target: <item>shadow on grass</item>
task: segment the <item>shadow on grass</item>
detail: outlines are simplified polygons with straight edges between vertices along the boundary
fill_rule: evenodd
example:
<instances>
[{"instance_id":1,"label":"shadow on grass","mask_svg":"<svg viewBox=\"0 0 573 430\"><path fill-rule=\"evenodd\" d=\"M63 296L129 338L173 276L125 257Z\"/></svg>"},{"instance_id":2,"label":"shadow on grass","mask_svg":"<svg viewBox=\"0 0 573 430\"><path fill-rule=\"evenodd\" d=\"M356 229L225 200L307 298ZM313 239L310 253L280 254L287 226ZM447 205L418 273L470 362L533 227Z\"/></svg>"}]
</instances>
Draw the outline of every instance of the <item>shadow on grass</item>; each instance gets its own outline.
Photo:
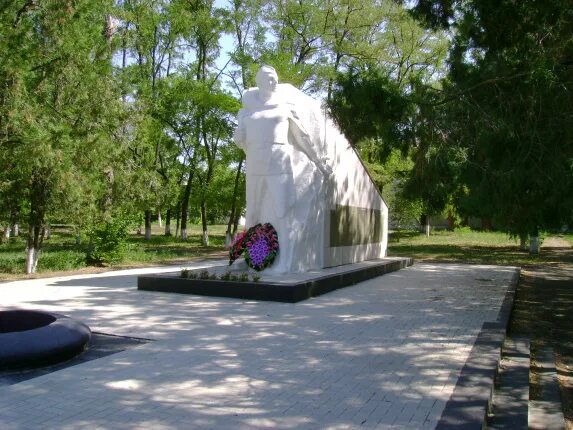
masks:
<instances>
[{"instance_id":1,"label":"shadow on grass","mask_svg":"<svg viewBox=\"0 0 573 430\"><path fill-rule=\"evenodd\" d=\"M185 240L171 236L153 236L147 241L144 236L131 236L128 240L129 243L138 244L148 248L155 245L158 246L178 246L188 248L198 246L202 246L202 244L200 236L194 235ZM223 246L225 239L225 235L212 235L209 236L210 246Z\"/></svg>"},{"instance_id":2,"label":"shadow on grass","mask_svg":"<svg viewBox=\"0 0 573 430\"><path fill-rule=\"evenodd\" d=\"M389 248L389 255L396 256L410 256L417 260L451 262L475 264L487 264L521 266L528 267L538 265L555 265L573 262L571 253L559 248L542 248L540 255L532 255L525 251L521 251L517 246L474 246L435 244L412 244L390 243Z\"/></svg>"},{"instance_id":3,"label":"shadow on grass","mask_svg":"<svg viewBox=\"0 0 573 430\"><path fill-rule=\"evenodd\" d=\"M222 251L222 246L206 246L190 247L171 245L172 246L152 247L154 246L146 247L142 250L146 254L152 254L158 256L185 256L192 255L207 254Z\"/></svg>"},{"instance_id":4,"label":"shadow on grass","mask_svg":"<svg viewBox=\"0 0 573 430\"><path fill-rule=\"evenodd\" d=\"M52 235L51 239L45 240L38 264L38 273L47 273L51 272L98 269L105 267L110 268L139 267L143 265L184 263L191 258L204 257L209 260L214 257L223 258L225 236L218 234L210 234L210 246L202 246L200 235L192 235L185 241L174 237L158 236L152 236L150 240L146 240L144 236L130 236L127 241L127 248L124 261L110 266L91 263L85 260L89 244L87 239L80 245L75 244L75 237L62 235L58 233ZM26 242L23 235L0 245L0 279L7 278L1 274L21 276L25 274Z\"/></svg>"},{"instance_id":5,"label":"shadow on grass","mask_svg":"<svg viewBox=\"0 0 573 430\"><path fill-rule=\"evenodd\" d=\"M420 236L420 232L412 230L408 230L410 231L395 231L391 232L388 234L388 238L389 242L398 242L402 239L409 239L413 238L418 237Z\"/></svg>"},{"instance_id":6,"label":"shadow on grass","mask_svg":"<svg viewBox=\"0 0 573 430\"><path fill-rule=\"evenodd\" d=\"M131 237L128 242L135 247L134 252L139 252L148 256L152 255L161 258L176 258L190 256L195 256L203 254L209 254L223 250L224 240L224 236L216 235L210 235L210 245L206 246L203 245L200 237L192 236L186 240L170 237L161 236L153 237L148 241L142 236Z\"/></svg>"}]
</instances>

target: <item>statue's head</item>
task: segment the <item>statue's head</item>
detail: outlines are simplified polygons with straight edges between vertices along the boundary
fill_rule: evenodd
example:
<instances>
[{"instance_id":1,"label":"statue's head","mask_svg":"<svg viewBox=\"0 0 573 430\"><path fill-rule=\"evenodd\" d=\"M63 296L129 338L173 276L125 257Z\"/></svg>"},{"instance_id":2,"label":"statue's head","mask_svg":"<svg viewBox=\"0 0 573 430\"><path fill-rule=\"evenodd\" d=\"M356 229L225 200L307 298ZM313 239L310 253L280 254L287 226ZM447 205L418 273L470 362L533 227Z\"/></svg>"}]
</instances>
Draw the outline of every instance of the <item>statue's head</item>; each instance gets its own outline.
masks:
<instances>
[{"instance_id":1,"label":"statue's head","mask_svg":"<svg viewBox=\"0 0 573 430\"><path fill-rule=\"evenodd\" d=\"M267 65L263 65L259 70L256 75L256 82L259 89L267 92L274 92L278 84L278 76L276 70L272 67Z\"/></svg>"}]
</instances>

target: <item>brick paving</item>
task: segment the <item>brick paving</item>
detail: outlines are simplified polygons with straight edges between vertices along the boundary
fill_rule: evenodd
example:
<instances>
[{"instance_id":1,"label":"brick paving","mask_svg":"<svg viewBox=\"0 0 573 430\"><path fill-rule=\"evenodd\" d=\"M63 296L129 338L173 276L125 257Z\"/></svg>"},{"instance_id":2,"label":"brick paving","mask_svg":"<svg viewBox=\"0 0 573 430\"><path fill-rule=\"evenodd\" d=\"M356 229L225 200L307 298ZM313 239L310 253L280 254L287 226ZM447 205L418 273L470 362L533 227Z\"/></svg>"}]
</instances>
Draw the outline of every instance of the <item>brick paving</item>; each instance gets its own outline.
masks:
<instances>
[{"instance_id":1,"label":"brick paving","mask_svg":"<svg viewBox=\"0 0 573 430\"><path fill-rule=\"evenodd\" d=\"M0 387L0 429L250 429L257 428L314 429L435 428L457 381L460 371L484 322L496 320L507 289L514 278L515 268L442 264L417 264L412 267L296 304L264 302L136 291L136 274L158 271L143 269L96 275L0 283L0 295L3 308L17 307L55 311L80 319L98 332L155 339L156 341L126 351L9 386Z\"/></svg>"}]
</instances>

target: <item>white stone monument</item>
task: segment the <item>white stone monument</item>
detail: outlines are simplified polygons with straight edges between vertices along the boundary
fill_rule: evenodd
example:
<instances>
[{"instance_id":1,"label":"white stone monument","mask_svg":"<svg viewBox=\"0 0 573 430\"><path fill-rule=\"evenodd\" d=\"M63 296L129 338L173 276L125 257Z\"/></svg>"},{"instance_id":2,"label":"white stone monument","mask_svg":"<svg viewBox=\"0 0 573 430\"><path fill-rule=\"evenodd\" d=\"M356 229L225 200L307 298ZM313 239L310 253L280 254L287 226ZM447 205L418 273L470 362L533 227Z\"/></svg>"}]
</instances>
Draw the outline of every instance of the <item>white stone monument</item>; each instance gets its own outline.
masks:
<instances>
[{"instance_id":1,"label":"white stone monument","mask_svg":"<svg viewBox=\"0 0 573 430\"><path fill-rule=\"evenodd\" d=\"M354 149L324 114L319 103L289 84L279 84L276 72L271 66L263 66L256 75L257 88L248 89L243 95L243 106L238 115L238 125L234 137L235 141L246 153L247 208L246 219L247 228L258 223L271 223L277 231L280 248L277 258L271 267L265 270L276 273L295 273L385 257L387 245L388 208Z\"/></svg>"}]
</instances>

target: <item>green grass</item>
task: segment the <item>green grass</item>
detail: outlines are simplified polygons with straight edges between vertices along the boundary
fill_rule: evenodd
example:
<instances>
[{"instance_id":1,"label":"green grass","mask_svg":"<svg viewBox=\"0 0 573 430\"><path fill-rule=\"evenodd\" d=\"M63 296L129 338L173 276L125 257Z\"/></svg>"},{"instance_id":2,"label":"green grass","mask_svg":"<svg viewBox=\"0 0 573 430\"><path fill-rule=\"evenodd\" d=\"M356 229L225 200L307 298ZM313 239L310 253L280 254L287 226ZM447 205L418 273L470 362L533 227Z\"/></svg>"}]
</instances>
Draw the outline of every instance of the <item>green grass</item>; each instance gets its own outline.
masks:
<instances>
[{"instance_id":1,"label":"green grass","mask_svg":"<svg viewBox=\"0 0 573 430\"><path fill-rule=\"evenodd\" d=\"M476 264L488 264L503 265L526 266L559 262L559 256L543 251L538 255L531 255L526 251L520 251L518 239L511 238L504 232L487 232L462 229L454 231L435 231L428 237L416 231L407 231L395 232L390 235L388 255L397 256L410 256L417 260L449 261Z\"/></svg>"},{"instance_id":2,"label":"green grass","mask_svg":"<svg viewBox=\"0 0 573 430\"><path fill-rule=\"evenodd\" d=\"M155 224L152 229L152 240L146 241L143 235L138 235L134 232L129 236L126 257L118 267L128 267L145 265L184 262L191 258L204 255L223 250L226 226L222 225L209 226L209 238L210 244L206 247L201 245L201 227L195 225L188 227L188 241L183 241L177 238L163 236L163 229ZM87 238L83 238L85 242L79 246L75 244L75 236L72 231L64 229L56 229L49 240L45 240L37 269L38 273L45 273L59 271L68 271L89 270L91 266L86 263ZM12 238L8 243L0 244L0 279L5 279L24 274L25 270L25 237Z\"/></svg>"},{"instance_id":3,"label":"green grass","mask_svg":"<svg viewBox=\"0 0 573 430\"><path fill-rule=\"evenodd\" d=\"M560 263L564 256L543 250L539 256L531 256L528 252L519 250L519 241L501 232L484 232L463 229L454 231L435 231L429 238L416 231L404 231L390 233L388 256L410 256L417 260L445 261L478 264L489 264L523 266ZM189 239L185 241L171 237L162 236L164 230L154 224L151 240L146 241L143 235L138 235L134 232L130 235L125 259L118 267L130 267L147 265L184 263L191 258L223 251L226 227L222 225L209 226L210 244L207 248L201 245L201 227L193 224L188 230ZM76 246L74 232L64 229L56 229L53 233L51 239L45 241L43 250L38 265L38 273L44 273L62 271L81 271L94 270L95 266L89 266L85 260L87 237L84 244ZM0 280L23 276L25 263L25 240L21 237L0 245ZM566 234L561 236L573 244L573 234Z\"/></svg>"}]
</instances>

